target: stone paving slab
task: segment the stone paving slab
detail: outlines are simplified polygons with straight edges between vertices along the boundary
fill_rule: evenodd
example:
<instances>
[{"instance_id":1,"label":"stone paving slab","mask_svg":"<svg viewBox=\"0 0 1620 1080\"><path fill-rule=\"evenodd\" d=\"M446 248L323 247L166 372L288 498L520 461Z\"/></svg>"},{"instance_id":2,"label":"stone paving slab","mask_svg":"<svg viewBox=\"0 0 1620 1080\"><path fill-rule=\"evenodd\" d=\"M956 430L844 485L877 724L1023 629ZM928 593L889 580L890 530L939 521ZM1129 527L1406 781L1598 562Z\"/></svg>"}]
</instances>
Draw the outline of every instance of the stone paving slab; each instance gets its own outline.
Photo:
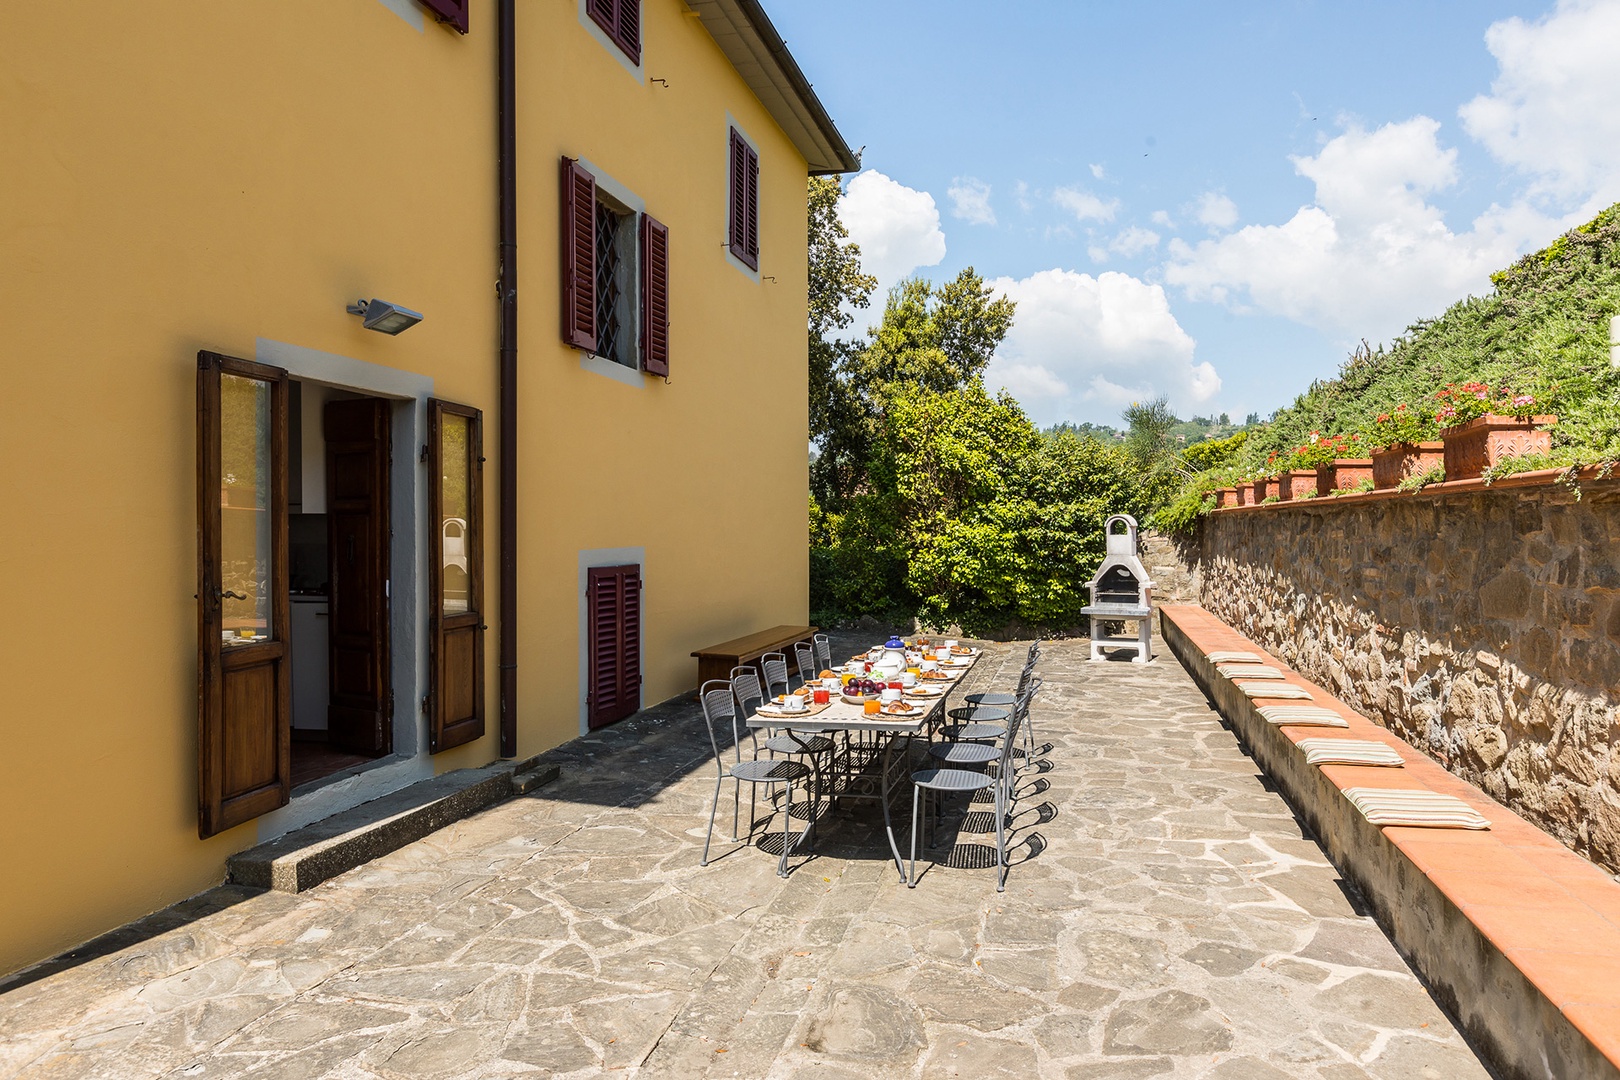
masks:
<instances>
[{"instance_id":1,"label":"stone paving slab","mask_svg":"<svg viewBox=\"0 0 1620 1080\"><path fill-rule=\"evenodd\" d=\"M132 944L0 994L0 1077L301 1078L697 1076L832 1080L884 1077L1217 1078L1221 1080L1471 1078L1489 1075L1171 656L1147 665L1087 662L1085 641L1048 643L1042 666L1047 685L1032 715L1041 749L1017 808L1016 859L1003 895L983 864L985 811L961 806L945 816L939 859L912 892L897 881L875 808L842 808L824 820L816 854L780 880L768 851L723 843L708 868L698 865L715 773L694 706L672 702L547 755L564 769L558 783L492 808L299 895L220 890L129 934ZM1015 679L1023 646L994 646L970 678L1000 689Z\"/></svg>"}]
</instances>

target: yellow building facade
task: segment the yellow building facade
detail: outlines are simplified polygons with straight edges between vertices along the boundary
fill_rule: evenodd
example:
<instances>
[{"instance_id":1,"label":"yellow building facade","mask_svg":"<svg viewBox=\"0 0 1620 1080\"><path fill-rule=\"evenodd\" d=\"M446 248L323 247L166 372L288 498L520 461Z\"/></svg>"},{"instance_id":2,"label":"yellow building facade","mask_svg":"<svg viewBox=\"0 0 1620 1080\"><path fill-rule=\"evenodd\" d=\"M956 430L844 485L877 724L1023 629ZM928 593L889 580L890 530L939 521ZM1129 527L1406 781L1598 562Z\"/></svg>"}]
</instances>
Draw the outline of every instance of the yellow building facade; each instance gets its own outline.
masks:
<instances>
[{"instance_id":1,"label":"yellow building facade","mask_svg":"<svg viewBox=\"0 0 1620 1080\"><path fill-rule=\"evenodd\" d=\"M639 595L619 610L619 706L651 705L695 686L693 648L807 616L806 174L852 169L851 156L754 0L515 0L516 409L516 506L503 505L497 223L498 0L314 0L221 4L156 0L140 5L32 5L11 14L0 40L0 344L0 434L9 511L0 517L0 649L7 751L0 759L0 973L14 970L220 882L229 854L440 772L538 752L579 735L600 711L600 618L586 596L607 571ZM503 557L516 556L514 746L500 744ZM422 317L397 335L365 328L384 308L345 309L376 298ZM585 328L564 277L583 269L596 274ZM516 525L516 548L501 550L503 514Z\"/></svg>"}]
</instances>

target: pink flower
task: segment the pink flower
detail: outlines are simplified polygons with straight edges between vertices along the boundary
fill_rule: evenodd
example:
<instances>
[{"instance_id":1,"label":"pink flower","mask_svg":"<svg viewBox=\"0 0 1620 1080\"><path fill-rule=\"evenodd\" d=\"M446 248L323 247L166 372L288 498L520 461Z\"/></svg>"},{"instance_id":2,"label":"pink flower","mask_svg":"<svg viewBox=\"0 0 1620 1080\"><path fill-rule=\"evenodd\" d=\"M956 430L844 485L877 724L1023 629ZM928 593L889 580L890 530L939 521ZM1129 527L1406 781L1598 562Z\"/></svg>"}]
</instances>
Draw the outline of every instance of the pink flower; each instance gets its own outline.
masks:
<instances>
[{"instance_id":1,"label":"pink flower","mask_svg":"<svg viewBox=\"0 0 1620 1080\"><path fill-rule=\"evenodd\" d=\"M1525 407L1533 405L1535 402L1534 396L1521 394L1512 398L1512 405L1516 407Z\"/></svg>"}]
</instances>

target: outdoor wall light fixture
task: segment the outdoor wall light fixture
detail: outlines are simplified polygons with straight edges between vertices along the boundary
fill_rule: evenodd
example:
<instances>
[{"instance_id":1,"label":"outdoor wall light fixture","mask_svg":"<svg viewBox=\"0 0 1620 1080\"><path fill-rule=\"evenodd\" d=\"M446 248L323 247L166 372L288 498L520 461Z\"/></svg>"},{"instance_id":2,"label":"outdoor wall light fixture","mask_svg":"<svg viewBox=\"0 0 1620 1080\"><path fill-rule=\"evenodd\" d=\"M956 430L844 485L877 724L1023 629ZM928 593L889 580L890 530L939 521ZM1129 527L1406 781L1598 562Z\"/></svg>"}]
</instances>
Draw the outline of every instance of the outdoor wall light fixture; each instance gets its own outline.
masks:
<instances>
[{"instance_id":1,"label":"outdoor wall light fixture","mask_svg":"<svg viewBox=\"0 0 1620 1080\"><path fill-rule=\"evenodd\" d=\"M348 313L362 317L364 328L395 336L423 320L423 314L374 298L368 301L363 299L347 306Z\"/></svg>"}]
</instances>

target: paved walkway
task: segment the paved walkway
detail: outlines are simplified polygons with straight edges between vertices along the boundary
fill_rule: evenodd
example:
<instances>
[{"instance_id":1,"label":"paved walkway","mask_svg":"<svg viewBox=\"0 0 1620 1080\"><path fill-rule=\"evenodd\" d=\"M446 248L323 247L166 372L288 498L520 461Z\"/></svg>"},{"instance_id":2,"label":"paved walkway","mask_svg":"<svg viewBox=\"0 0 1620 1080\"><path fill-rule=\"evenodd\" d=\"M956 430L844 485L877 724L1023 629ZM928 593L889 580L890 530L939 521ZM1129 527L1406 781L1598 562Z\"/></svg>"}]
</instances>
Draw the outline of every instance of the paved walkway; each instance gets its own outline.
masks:
<instances>
[{"instance_id":1,"label":"paved walkway","mask_svg":"<svg viewBox=\"0 0 1620 1080\"><path fill-rule=\"evenodd\" d=\"M1033 713L1047 771L1019 808L1018 857L1005 894L995 894L992 870L938 867L911 892L898 885L872 812L837 815L816 856L781 882L769 853L746 847L698 867L713 768L689 706L663 707L563 750L564 778L301 895L210 893L146 940L0 995L0 1077L302 1077L725 1076L839 1080L862 1077L1221 1078L1483 1078L1486 1073L1372 921L1360 914L1323 857L1171 656L1148 666L1086 663L1084 642L1046 647L1046 690ZM1015 676L1022 650L998 646L973 676L1000 683ZM952 861L973 865L986 838L962 832Z\"/></svg>"}]
</instances>

